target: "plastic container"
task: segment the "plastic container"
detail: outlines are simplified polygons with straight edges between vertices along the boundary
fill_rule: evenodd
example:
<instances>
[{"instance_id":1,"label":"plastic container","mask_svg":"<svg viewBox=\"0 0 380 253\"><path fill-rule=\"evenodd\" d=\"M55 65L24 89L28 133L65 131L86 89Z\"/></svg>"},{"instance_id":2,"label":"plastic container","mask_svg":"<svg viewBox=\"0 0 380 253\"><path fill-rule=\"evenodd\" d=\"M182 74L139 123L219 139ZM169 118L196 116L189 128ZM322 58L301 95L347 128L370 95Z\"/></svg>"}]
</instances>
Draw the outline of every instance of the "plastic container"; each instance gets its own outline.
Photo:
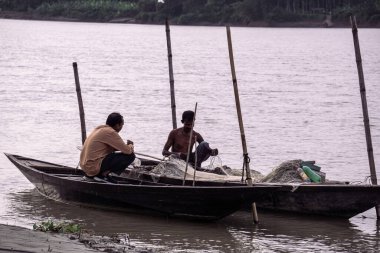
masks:
<instances>
[{"instance_id":1,"label":"plastic container","mask_svg":"<svg viewBox=\"0 0 380 253\"><path fill-rule=\"evenodd\" d=\"M310 179L303 170L302 168L298 168L297 171L300 176L304 182L310 182Z\"/></svg>"},{"instance_id":2,"label":"plastic container","mask_svg":"<svg viewBox=\"0 0 380 253\"><path fill-rule=\"evenodd\" d=\"M321 176L320 176L316 173L309 167L307 166L303 166L302 169L305 173L310 179L313 182L317 182L315 183L321 182Z\"/></svg>"}]
</instances>

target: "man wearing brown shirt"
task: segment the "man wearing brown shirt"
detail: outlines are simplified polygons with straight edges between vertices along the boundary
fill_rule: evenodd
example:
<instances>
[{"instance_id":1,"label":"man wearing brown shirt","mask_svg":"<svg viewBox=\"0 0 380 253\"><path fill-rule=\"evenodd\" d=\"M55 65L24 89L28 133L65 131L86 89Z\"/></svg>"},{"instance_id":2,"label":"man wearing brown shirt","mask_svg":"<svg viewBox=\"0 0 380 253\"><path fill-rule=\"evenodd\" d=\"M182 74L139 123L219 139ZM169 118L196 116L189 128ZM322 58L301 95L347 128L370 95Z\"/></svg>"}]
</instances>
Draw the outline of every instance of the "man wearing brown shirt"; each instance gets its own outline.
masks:
<instances>
[{"instance_id":1,"label":"man wearing brown shirt","mask_svg":"<svg viewBox=\"0 0 380 253\"><path fill-rule=\"evenodd\" d=\"M124 124L123 116L116 112L109 114L105 125L102 125L95 128L93 132L87 138L83 146L80 157L80 165L87 176L92 177L96 176L106 178L110 172L120 174L135 160L134 147L133 142L128 140L126 144L118 133L120 132ZM120 151L122 152L115 153L115 151Z\"/></svg>"},{"instance_id":2,"label":"man wearing brown shirt","mask_svg":"<svg viewBox=\"0 0 380 253\"><path fill-rule=\"evenodd\" d=\"M167 141L163 149L162 154L165 156L173 155L186 161L187 156L189 143L190 139L190 134L193 122L194 115L194 111L185 111L182 115L182 119L183 127L176 129L172 130L169 134ZM195 154L197 157L197 163L196 168L199 169L201 168L201 163L208 159L211 156L216 156L218 153L218 149L211 149L208 144L199 133L193 130L192 138L190 148L191 151L196 141L199 144L195 152L191 153L189 159L189 163L195 164ZM171 148L171 151L168 150Z\"/></svg>"}]
</instances>

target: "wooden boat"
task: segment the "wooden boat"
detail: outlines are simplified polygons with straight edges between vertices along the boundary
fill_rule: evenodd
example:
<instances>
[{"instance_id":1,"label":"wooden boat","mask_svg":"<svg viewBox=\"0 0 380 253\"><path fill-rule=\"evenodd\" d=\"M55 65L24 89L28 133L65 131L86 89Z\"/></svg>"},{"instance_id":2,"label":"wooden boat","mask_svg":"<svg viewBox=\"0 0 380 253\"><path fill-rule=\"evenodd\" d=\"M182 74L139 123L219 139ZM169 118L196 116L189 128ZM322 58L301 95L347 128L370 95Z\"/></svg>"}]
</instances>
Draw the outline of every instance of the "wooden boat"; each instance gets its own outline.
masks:
<instances>
[{"instance_id":1,"label":"wooden boat","mask_svg":"<svg viewBox=\"0 0 380 253\"><path fill-rule=\"evenodd\" d=\"M260 209L289 212L303 214L328 216L333 217L339 217L348 219L372 208L380 204L380 185L351 184L344 182L335 181L324 183L309 183L289 184L283 183L279 184L267 183L256 183L255 186L261 186L270 188L272 186L281 186L277 191L268 191L260 195L256 200L256 206ZM140 173L126 169L123 177L144 179L146 181L176 185L182 184L182 178L164 177L141 171ZM240 182L222 181L223 180L215 181L200 180L195 183L197 185L222 185L226 186L239 185L244 185ZM192 185L192 180L188 179L185 184ZM158 163L151 160L152 165Z\"/></svg>"},{"instance_id":2,"label":"wooden boat","mask_svg":"<svg viewBox=\"0 0 380 253\"><path fill-rule=\"evenodd\" d=\"M340 183L322 184L306 183L308 184L292 185L287 186L293 188L289 191L283 191L274 193L269 193L264 196L257 202L257 206L262 209L290 212L313 215L320 215L334 217L339 217L349 219L380 204L380 186L368 185L356 185ZM283 188L285 190L285 184L280 184Z\"/></svg>"},{"instance_id":3,"label":"wooden boat","mask_svg":"<svg viewBox=\"0 0 380 253\"><path fill-rule=\"evenodd\" d=\"M213 186L193 186L171 185L128 178L117 177L115 183L105 182L98 182L84 177L83 171L65 166L10 154L5 154L8 158L38 190L41 194L49 198L60 201L73 203L77 202L82 204L108 207L118 209L138 209L162 214L166 216L182 217L186 218L208 220L215 220L220 219L237 211L243 206L252 202L259 198L261 194L278 190L280 186L246 186L242 185L228 186L215 185Z\"/></svg>"}]
</instances>

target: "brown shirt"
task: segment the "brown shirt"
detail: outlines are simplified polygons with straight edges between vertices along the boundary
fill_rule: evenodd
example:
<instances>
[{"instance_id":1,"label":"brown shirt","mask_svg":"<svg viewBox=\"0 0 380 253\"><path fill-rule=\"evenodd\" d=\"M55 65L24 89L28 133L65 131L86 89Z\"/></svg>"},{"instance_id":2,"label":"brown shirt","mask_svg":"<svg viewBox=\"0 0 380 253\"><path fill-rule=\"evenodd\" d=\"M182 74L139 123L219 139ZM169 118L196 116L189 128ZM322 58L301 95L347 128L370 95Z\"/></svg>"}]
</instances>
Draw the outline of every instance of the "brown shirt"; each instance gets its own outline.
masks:
<instances>
[{"instance_id":1,"label":"brown shirt","mask_svg":"<svg viewBox=\"0 0 380 253\"><path fill-rule=\"evenodd\" d=\"M172 130L169 134L168 139L163 149L168 151L170 147L172 148L171 152L180 152L184 154L187 154L190 137L190 132L186 133L183 129L183 127L180 128ZM199 143L203 141L203 137L200 134L193 130L192 136L191 147L191 151L196 140Z\"/></svg>"},{"instance_id":2,"label":"brown shirt","mask_svg":"<svg viewBox=\"0 0 380 253\"><path fill-rule=\"evenodd\" d=\"M98 174L100 170L101 163L105 156L117 150L123 152L121 153L129 154L133 153L133 149L125 143L117 132L111 127L107 125L101 125L94 129L94 130L87 138L83 146L80 157L80 166L83 170L88 176L94 176Z\"/></svg>"}]
</instances>

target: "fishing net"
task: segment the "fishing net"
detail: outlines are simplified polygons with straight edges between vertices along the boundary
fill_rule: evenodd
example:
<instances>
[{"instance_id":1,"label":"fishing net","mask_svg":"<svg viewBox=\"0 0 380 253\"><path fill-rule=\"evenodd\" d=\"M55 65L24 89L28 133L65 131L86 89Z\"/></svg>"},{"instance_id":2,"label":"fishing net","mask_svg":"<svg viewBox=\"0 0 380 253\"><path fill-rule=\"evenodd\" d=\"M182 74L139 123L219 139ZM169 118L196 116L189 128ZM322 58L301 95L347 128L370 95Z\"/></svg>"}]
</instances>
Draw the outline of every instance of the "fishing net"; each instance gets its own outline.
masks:
<instances>
[{"instance_id":1,"label":"fishing net","mask_svg":"<svg viewBox=\"0 0 380 253\"><path fill-rule=\"evenodd\" d=\"M158 176L166 176L179 178L183 178L186 164L183 160L177 159L171 157L169 160L164 160L166 161L161 162L150 171L150 174L154 174ZM191 167L191 164L187 166ZM183 168L183 169L180 168L184 167Z\"/></svg>"},{"instance_id":2,"label":"fishing net","mask_svg":"<svg viewBox=\"0 0 380 253\"><path fill-rule=\"evenodd\" d=\"M195 172L195 180L220 181L241 181L242 169L233 169L225 165L221 165L221 158L217 158L212 163L211 161L209 166L203 167ZM161 162L150 171L151 175L182 178L184 177L186 169L186 161L172 157L169 157L169 159L165 161ZM264 176L259 172L251 170L251 175L253 182L259 182ZM189 163L187 170L186 178L192 179L194 175L194 168Z\"/></svg>"},{"instance_id":3,"label":"fishing net","mask_svg":"<svg viewBox=\"0 0 380 253\"><path fill-rule=\"evenodd\" d=\"M203 167L206 169L209 170L213 170L218 167L221 168L223 165L222 161L220 157L221 156L211 156L209 159L204 162L205 163L207 163L209 160L209 164Z\"/></svg>"},{"instance_id":4,"label":"fishing net","mask_svg":"<svg viewBox=\"0 0 380 253\"><path fill-rule=\"evenodd\" d=\"M251 177L253 183L302 183L304 182L296 170L301 167L303 161L299 159L297 160L291 160L283 162L272 170L269 174L265 176L259 172L251 169ZM221 159L217 157L210 164L195 171L195 180L201 181L232 182L230 181L238 182L242 180L242 169L231 168L225 165L222 165ZM186 171L186 178L192 180L194 176L194 167L189 163L186 170L186 161L172 157L169 157L168 159L161 162L157 165L149 168L145 172L151 175L151 176L154 181L158 181L160 177L169 177L183 179ZM130 176L134 176L138 178L144 167L142 166L135 166L130 172ZM325 174L326 173L320 172L315 172L324 178ZM245 171L243 180L247 179Z\"/></svg>"},{"instance_id":5,"label":"fishing net","mask_svg":"<svg viewBox=\"0 0 380 253\"><path fill-rule=\"evenodd\" d=\"M286 161L280 164L280 165L273 169L273 171L266 176L260 180L260 182L273 183L302 183L303 181L301 177L299 175L297 171L297 168L299 168L302 162L302 160L289 160L291 161Z\"/></svg>"},{"instance_id":6,"label":"fishing net","mask_svg":"<svg viewBox=\"0 0 380 253\"><path fill-rule=\"evenodd\" d=\"M194 175L194 169L192 165L188 163L187 172L186 169L186 161L172 157L169 157L169 159L161 162L150 171L150 175L151 174L158 176L164 176L171 177L184 178L186 170L186 178L193 179ZM237 181L239 180L236 176L232 175L228 175L223 172L218 166L213 169L202 168L203 171L197 170L195 172L195 180L219 181Z\"/></svg>"}]
</instances>

